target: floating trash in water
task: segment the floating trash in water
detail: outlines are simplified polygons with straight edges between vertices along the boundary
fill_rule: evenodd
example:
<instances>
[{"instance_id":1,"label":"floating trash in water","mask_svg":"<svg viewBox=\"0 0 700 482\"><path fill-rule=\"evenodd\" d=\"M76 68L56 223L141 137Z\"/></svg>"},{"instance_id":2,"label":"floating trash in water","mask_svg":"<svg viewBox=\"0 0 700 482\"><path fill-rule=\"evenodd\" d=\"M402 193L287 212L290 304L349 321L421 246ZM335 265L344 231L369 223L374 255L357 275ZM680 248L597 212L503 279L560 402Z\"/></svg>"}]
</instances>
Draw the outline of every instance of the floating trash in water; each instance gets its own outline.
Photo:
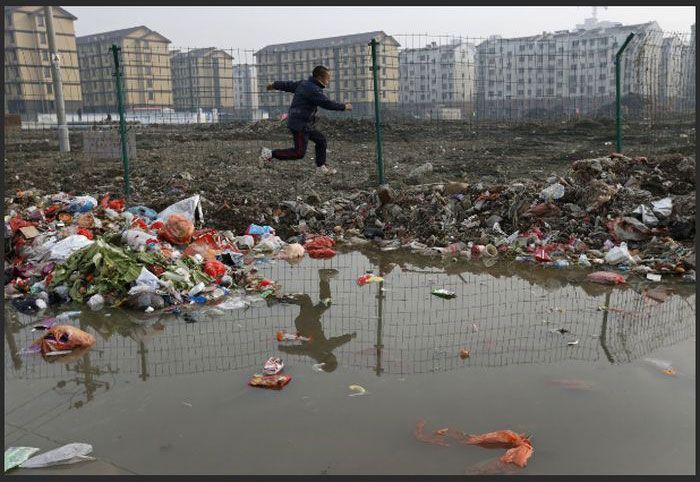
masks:
<instances>
[{"instance_id":1,"label":"floating trash in water","mask_svg":"<svg viewBox=\"0 0 700 482\"><path fill-rule=\"evenodd\" d=\"M593 389L593 384L582 380L568 379L551 379L546 381L548 385L559 386L567 389L574 390L588 391Z\"/></svg>"},{"instance_id":2,"label":"floating trash in water","mask_svg":"<svg viewBox=\"0 0 700 482\"><path fill-rule=\"evenodd\" d=\"M579 340L577 339L567 342L568 347L569 346L574 346L579 344Z\"/></svg>"},{"instance_id":3,"label":"floating trash in water","mask_svg":"<svg viewBox=\"0 0 700 482\"><path fill-rule=\"evenodd\" d=\"M358 396L363 395L367 393L369 393L365 388L359 385L354 384L349 386L349 389L356 393L349 394L349 396Z\"/></svg>"},{"instance_id":4,"label":"floating trash in water","mask_svg":"<svg viewBox=\"0 0 700 482\"><path fill-rule=\"evenodd\" d=\"M446 299L451 299L456 297L456 296L455 292L440 288L442 289L433 289L432 294L441 298Z\"/></svg>"},{"instance_id":5,"label":"floating trash in water","mask_svg":"<svg viewBox=\"0 0 700 482\"><path fill-rule=\"evenodd\" d=\"M58 448L33 457L19 465L22 468L41 468L56 465L63 465L76 463L84 461L96 460L88 455L92 452L93 448L90 444L80 443L71 443Z\"/></svg>"},{"instance_id":6,"label":"floating trash in water","mask_svg":"<svg viewBox=\"0 0 700 482\"><path fill-rule=\"evenodd\" d=\"M459 355L460 359L464 360L470 357L470 351L466 349L462 349L461 351L460 349Z\"/></svg>"},{"instance_id":7,"label":"floating trash in water","mask_svg":"<svg viewBox=\"0 0 700 482\"><path fill-rule=\"evenodd\" d=\"M11 447L5 450L4 461L4 471L6 472L18 466L24 462L35 453L39 451L39 448L29 447Z\"/></svg>"},{"instance_id":8,"label":"floating trash in water","mask_svg":"<svg viewBox=\"0 0 700 482\"><path fill-rule=\"evenodd\" d=\"M312 365L312 369L317 372L322 372L324 371L323 368L325 365L325 363L320 363Z\"/></svg>"},{"instance_id":9,"label":"floating trash in water","mask_svg":"<svg viewBox=\"0 0 700 482\"><path fill-rule=\"evenodd\" d=\"M670 376L677 376L677 371L673 367L670 361L651 358L644 358L643 360L648 363L652 365L658 369L664 374Z\"/></svg>"}]
</instances>

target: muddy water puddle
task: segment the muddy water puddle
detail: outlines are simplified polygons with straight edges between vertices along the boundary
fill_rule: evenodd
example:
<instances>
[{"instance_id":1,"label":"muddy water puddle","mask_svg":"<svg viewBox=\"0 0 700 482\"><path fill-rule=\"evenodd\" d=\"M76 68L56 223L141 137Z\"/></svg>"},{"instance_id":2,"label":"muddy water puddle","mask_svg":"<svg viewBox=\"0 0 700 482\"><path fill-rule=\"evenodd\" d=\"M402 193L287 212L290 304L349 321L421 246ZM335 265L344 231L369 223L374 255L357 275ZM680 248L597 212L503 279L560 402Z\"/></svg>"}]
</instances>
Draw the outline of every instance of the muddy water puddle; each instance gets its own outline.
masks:
<instances>
[{"instance_id":1,"label":"muddy water puddle","mask_svg":"<svg viewBox=\"0 0 700 482\"><path fill-rule=\"evenodd\" d=\"M672 285L673 295L661 304L641 295L648 283L615 289L585 283L581 273L525 267L440 264L395 253L350 252L328 260L305 259L298 267L279 262L259 265L263 274L282 283L284 293L295 294L282 304L253 303L240 309L204 308L187 317L137 315L119 310L83 311L78 324L97 337L97 344L79 360L68 363L48 363L36 356L16 355L37 336L30 329L36 319L5 309L5 445L51 448L70 442L92 443L97 461L32 471L19 469L16 474L460 474L471 473L576 474L689 474L695 471L695 286ZM508 429L531 436L534 453L524 469L498 464L502 451L449 442L447 446L422 443L413 437L419 419L431 430L446 427L472 434ZM248 380L272 354L281 357L292 380L281 392L248 387ZM311 338L307 343L279 343L274 335L280 329ZM368 271L383 275L384 281L358 286L356 279ZM454 299L442 299L430 293L439 287L455 292Z\"/></svg>"}]
</instances>

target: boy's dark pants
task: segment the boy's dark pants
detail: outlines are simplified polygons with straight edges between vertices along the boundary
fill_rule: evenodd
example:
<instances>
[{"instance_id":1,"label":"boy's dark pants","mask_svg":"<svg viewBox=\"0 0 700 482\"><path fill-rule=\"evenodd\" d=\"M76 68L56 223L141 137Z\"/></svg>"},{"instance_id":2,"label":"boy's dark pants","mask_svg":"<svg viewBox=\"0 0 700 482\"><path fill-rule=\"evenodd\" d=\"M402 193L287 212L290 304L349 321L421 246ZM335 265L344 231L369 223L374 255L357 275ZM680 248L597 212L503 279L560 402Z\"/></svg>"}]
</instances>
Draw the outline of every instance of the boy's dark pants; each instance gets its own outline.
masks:
<instances>
[{"instance_id":1,"label":"boy's dark pants","mask_svg":"<svg viewBox=\"0 0 700 482\"><path fill-rule=\"evenodd\" d=\"M294 147L286 149L278 149L272 151L272 157L281 160L291 160L302 159L305 155L309 139L315 143L315 162L318 167L325 165L326 161L326 155L327 141L325 136L319 131L309 127L299 130L294 130L290 129L294 142Z\"/></svg>"}]
</instances>

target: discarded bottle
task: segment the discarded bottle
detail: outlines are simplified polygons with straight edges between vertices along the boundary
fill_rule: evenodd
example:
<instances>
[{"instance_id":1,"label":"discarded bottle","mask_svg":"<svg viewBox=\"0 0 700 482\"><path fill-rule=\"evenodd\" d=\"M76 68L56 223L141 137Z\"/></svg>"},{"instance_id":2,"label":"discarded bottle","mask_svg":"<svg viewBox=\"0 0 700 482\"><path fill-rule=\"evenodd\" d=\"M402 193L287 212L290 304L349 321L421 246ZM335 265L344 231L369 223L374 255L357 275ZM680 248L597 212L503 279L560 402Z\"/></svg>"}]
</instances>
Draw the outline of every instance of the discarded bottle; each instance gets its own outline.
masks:
<instances>
[{"instance_id":1,"label":"discarded bottle","mask_svg":"<svg viewBox=\"0 0 700 482\"><path fill-rule=\"evenodd\" d=\"M456 296L455 292L444 289L440 288L442 289L433 289L432 294L441 298L447 299L451 299L456 297Z\"/></svg>"}]
</instances>

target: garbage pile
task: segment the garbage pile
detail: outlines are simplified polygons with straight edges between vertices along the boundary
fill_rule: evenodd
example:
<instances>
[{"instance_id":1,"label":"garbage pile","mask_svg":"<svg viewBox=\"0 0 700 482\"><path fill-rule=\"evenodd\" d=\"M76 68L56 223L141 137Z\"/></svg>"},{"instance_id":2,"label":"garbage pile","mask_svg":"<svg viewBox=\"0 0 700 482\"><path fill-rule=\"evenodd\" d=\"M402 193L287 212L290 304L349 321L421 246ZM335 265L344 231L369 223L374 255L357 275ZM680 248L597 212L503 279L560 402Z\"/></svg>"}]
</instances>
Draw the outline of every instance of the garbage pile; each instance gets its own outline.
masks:
<instances>
[{"instance_id":1,"label":"garbage pile","mask_svg":"<svg viewBox=\"0 0 700 482\"><path fill-rule=\"evenodd\" d=\"M402 247L430 255L488 259L507 258L560 268L576 265L586 267L601 265L658 279L653 273L678 275L691 282L695 281L695 256L693 244L695 233L695 159L685 158L656 162L643 157L631 158L614 153L607 157L575 161L564 176L552 176L543 181L524 179L506 185L458 182L411 186L398 192L387 186L333 199L321 204L312 199L281 202L275 211L274 220L300 234L307 231L334 233L337 241L358 245L374 240L386 250Z\"/></svg>"},{"instance_id":2,"label":"garbage pile","mask_svg":"<svg viewBox=\"0 0 700 482\"><path fill-rule=\"evenodd\" d=\"M304 247L283 242L270 226L251 225L242 236L236 236L230 231L221 232L203 227L203 217L198 195L178 202L158 213L145 206L126 207L123 199L112 199L108 193L99 202L94 196L64 194L42 195L38 192L24 191L6 201L4 293L16 308L26 314L41 311L51 305L72 300L99 311L104 305L125 306L149 313L185 303L219 303L236 288L265 298L278 295L279 287L275 282L258 276L255 266L259 259L268 256L299 259L304 256Z\"/></svg>"}]
</instances>

